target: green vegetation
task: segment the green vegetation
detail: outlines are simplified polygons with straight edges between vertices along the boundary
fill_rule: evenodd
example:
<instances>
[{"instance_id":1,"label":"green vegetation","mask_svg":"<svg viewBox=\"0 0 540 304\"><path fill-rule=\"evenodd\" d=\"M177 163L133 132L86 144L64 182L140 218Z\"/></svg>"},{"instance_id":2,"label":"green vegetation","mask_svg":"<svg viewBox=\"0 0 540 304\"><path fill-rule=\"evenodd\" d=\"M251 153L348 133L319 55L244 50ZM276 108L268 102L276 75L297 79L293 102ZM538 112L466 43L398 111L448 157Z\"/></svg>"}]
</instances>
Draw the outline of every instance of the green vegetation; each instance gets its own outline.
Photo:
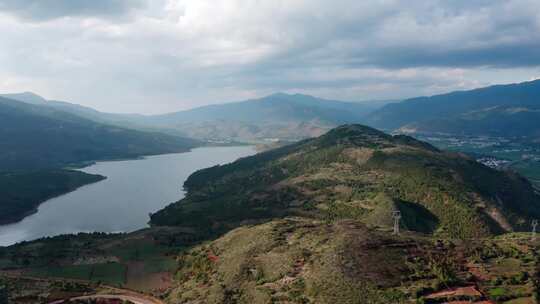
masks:
<instances>
[{"instance_id":1,"label":"green vegetation","mask_svg":"<svg viewBox=\"0 0 540 304\"><path fill-rule=\"evenodd\" d=\"M259 221L295 215L327 220L331 222L342 219L355 219L378 226L388 226L389 213L394 207L402 211L404 226L411 230L458 238L478 237L496 234L511 230L528 229L529 218L540 216L540 200L530 183L517 175L488 168L462 155L443 152L425 143L406 136L391 136L373 129L357 125L350 125L337 128L318 138L304 141L239 160L231 164L205 169L194 173L186 182L187 196L182 200L152 215L151 220L153 225L174 225L195 228L202 237L207 237L225 232L249 220ZM380 198L383 194L393 201L393 207L387 206Z\"/></svg>"},{"instance_id":2,"label":"green vegetation","mask_svg":"<svg viewBox=\"0 0 540 304\"><path fill-rule=\"evenodd\" d=\"M0 172L19 170L34 170L44 168L58 168L68 165L97 160L131 158L147 155L187 151L198 143L194 140L156 133L137 131L96 122L46 106L29 104L0 97Z\"/></svg>"},{"instance_id":3,"label":"green vegetation","mask_svg":"<svg viewBox=\"0 0 540 304\"><path fill-rule=\"evenodd\" d=\"M53 197L72 191L81 186L99 181L105 178L99 175L93 175L78 171L57 169L59 170L44 170L29 172L16 172L0 173L0 224L5 224L18 221L31 213L36 211L39 204Z\"/></svg>"},{"instance_id":4,"label":"green vegetation","mask_svg":"<svg viewBox=\"0 0 540 304\"><path fill-rule=\"evenodd\" d=\"M384 242L378 235L368 233L363 227L351 222L328 225L299 219L287 219L256 226L239 228L210 244L197 247L180 255L180 268L177 274L178 286L169 294L168 301L172 303L193 303L197 301L207 303L228 303L233 300L237 303L273 303L278 302L301 303L361 303L387 303L391 299L400 302L404 295L392 287L399 281L399 274L391 263L403 263L399 254L400 249L381 246ZM376 273L376 283L371 276Z\"/></svg>"},{"instance_id":5,"label":"green vegetation","mask_svg":"<svg viewBox=\"0 0 540 304\"><path fill-rule=\"evenodd\" d=\"M393 237L383 231L370 229L357 221L347 220L330 223L302 218L288 218L257 225L240 227L211 242L200 245L181 253L178 258L180 262L176 277L176 285L167 296L168 303L294 303L451 303L455 301L476 302L491 300L507 303L535 303L533 298L537 288L534 278L537 265L529 260L537 252L522 235L515 235L510 238L497 240L437 241L414 234L409 234ZM508 268L517 262L520 267Z\"/></svg>"},{"instance_id":6,"label":"green vegetation","mask_svg":"<svg viewBox=\"0 0 540 304\"><path fill-rule=\"evenodd\" d=\"M100 160L140 157L146 155L187 151L199 143L194 140L156 133L137 131L96 122L40 104L31 104L0 97L0 225L18 221L34 211L40 203L48 199L71 191L83 185L98 181L105 177L60 169L69 166L81 166L93 161Z\"/></svg>"},{"instance_id":7,"label":"green vegetation","mask_svg":"<svg viewBox=\"0 0 540 304\"><path fill-rule=\"evenodd\" d=\"M4 271L14 271L27 278L35 278L49 280L74 280L78 283L85 281L94 284L103 284L149 292L161 291L171 285L172 277L178 266L176 256L182 249L171 244L165 245L158 240L166 236L175 237L183 233L176 229L147 229L128 234L82 233L75 235L65 235L26 242L0 249L0 278Z\"/></svg>"},{"instance_id":8,"label":"green vegetation","mask_svg":"<svg viewBox=\"0 0 540 304\"><path fill-rule=\"evenodd\" d=\"M319 303L439 303L493 301L503 303L533 303L538 294L538 241L531 241L530 234L516 231L528 229L531 218L540 216L538 196L529 182L517 174L490 169L463 155L441 151L427 144L405 136L392 136L361 125L348 125L337 128L322 136L265 152L225 165L197 171L186 181L187 197L150 216L153 227L135 233L118 235L84 234L27 242L0 250L0 268L40 277L72 278L105 282L160 295L168 303L186 304L205 303L300 303L304 304ZM398 236L391 235L392 211L401 210L402 233Z\"/></svg>"},{"instance_id":9,"label":"green vegetation","mask_svg":"<svg viewBox=\"0 0 540 304\"><path fill-rule=\"evenodd\" d=\"M102 264L80 265L59 266L55 267L47 267L34 269L28 274L33 276L45 278L60 278L91 281L105 283L107 284L120 286L126 282L126 266L118 263L104 263Z\"/></svg>"}]
</instances>

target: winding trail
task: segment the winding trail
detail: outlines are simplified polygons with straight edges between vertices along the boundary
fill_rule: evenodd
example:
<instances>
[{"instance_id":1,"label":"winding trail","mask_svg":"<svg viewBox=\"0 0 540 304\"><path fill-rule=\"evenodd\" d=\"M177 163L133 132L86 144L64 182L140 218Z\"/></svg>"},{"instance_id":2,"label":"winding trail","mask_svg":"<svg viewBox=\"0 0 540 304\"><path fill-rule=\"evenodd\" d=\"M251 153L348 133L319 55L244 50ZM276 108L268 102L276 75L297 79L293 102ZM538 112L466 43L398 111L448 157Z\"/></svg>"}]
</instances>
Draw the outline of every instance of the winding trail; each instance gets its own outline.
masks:
<instances>
[{"instance_id":1,"label":"winding trail","mask_svg":"<svg viewBox=\"0 0 540 304\"><path fill-rule=\"evenodd\" d=\"M154 298L152 298L142 295L123 295L101 294L96 294L94 295L82 296L53 302L48 304L54 304L69 303L69 301L78 300L88 300L109 299L113 299L117 300L128 301L134 304L166 304L162 301Z\"/></svg>"}]
</instances>

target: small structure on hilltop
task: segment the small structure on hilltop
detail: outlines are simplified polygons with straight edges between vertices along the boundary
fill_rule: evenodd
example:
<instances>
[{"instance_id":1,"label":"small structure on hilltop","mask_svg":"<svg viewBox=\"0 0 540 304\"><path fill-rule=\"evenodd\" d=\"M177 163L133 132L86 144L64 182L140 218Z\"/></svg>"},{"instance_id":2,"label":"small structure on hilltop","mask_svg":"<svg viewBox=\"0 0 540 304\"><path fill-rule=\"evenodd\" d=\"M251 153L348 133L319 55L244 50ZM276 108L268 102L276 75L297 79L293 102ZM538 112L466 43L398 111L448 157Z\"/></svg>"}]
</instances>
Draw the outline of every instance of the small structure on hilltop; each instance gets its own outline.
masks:
<instances>
[{"instance_id":1,"label":"small structure on hilltop","mask_svg":"<svg viewBox=\"0 0 540 304\"><path fill-rule=\"evenodd\" d=\"M400 232L399 228L401 216L401 212L397 210L396 210L392 212L392 217L394 220L393 234L396 235L398 235Z\"/></svg>"},{"instance_id":2,"label":"small structure on hilltop","mask_svg":"<svg viewBox=\"0 0 540 304\"><path fill-rule=\"evenodd\" d=\"M536 240L536 229L538 225L538 220L534 219L536 220L533 220L531 226L532 224L532 239L533 241Z\"/></svg>"}]
</instances>

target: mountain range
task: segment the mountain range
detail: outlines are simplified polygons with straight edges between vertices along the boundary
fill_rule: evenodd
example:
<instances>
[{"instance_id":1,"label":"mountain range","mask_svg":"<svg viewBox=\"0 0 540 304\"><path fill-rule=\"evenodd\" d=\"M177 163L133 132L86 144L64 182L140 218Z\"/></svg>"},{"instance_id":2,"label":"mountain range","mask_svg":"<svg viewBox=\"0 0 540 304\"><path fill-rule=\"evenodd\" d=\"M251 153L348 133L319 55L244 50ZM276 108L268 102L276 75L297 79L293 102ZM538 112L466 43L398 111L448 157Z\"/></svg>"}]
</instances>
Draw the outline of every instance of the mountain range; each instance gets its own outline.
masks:
<instances>
[{"instance_id":1,"label":"mountain range","mask_svg":"<svg viewBox=\"0 0 540 304\"><path fill-rule=\"evenodd\" d=\"M67 102L48 100L29 92L15 94L6 94L2 96L25 102L46 106L102 123L112 124L118 126L146 131L154 131L204 140L219 141L261 142L265 140L278 138L287 142L320 135L328 130L341 124L359 122L370 112L388 102L386 101L356 103L322 99L307 95L279 93L257 99L199 107L189 110L159 115L117 114L101 112L94 109Z\"/></svg>"},{"instance_id":2,"label":"mountain range","mask_svg":"<svg viewBox=\"0 0 540 304\"><path fill-rule=\"evenodd\" d=\"M395 130L405 133L439 133L502 136L540 136L540 80L515 84L491 86L474 90L453 92L446 94L408 99L398 103L389 104L375 111L368 116L366 123L377 128L388 130Z\"/></svg>"},{"instance_id":3,"label":"mountain range","mask_svg":"<svg viewBox=\"0 0 540 304\"><path fill-rule=\"evenodd\" d=\"M433 96L412 98L401 101L363 102L347 102L323 99L307 95L278 93L257 99L205 106L183 111L158 115L120 114L106 113L87 107L61 101L47 100L30 92L2 96L33 104L44 105L98 122L146 131L154 131L203 140L218 141L261 142L276 139L292 141L321 135L332 128L342 124L353 123L362 123L380 129L410 134L419 133L437 133L500 136L507 137L524 136L536 138L540 137L540 79L523 83L491 86L467 91L459 91Z\"/></svg>"}]
</instances>

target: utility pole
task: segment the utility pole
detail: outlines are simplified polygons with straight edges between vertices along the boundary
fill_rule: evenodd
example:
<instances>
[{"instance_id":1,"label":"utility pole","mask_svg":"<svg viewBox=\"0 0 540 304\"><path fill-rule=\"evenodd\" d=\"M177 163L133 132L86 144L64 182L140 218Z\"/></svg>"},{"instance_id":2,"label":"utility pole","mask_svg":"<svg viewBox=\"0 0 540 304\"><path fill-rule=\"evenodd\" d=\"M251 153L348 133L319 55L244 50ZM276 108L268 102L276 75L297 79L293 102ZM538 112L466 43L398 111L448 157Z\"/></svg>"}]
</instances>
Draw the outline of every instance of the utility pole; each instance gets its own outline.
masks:
<instances>
[{"instance_id":1,"label":"utility pole","mask_svg":"<svg viewBox=\"0 0 540 304\"><path fill-rule=\"evenodd\" d=\"M538 225L538 219L537 221L536 219L532 221L532 240L535 241L536 239L536 229Z\"/></svg>"},{"instance_id":2,"label":"utility pole","mask_svg":"<svg viewBox=\"0 0 540 304\"><path fill-rule=\"evenodd\" d=\"M392 217L394 220L393 234L395 235L399 235L400 231L399 227L400 223L401 216L401 212L396 210L392 212Z\"/></svg>"}]
</instances>

